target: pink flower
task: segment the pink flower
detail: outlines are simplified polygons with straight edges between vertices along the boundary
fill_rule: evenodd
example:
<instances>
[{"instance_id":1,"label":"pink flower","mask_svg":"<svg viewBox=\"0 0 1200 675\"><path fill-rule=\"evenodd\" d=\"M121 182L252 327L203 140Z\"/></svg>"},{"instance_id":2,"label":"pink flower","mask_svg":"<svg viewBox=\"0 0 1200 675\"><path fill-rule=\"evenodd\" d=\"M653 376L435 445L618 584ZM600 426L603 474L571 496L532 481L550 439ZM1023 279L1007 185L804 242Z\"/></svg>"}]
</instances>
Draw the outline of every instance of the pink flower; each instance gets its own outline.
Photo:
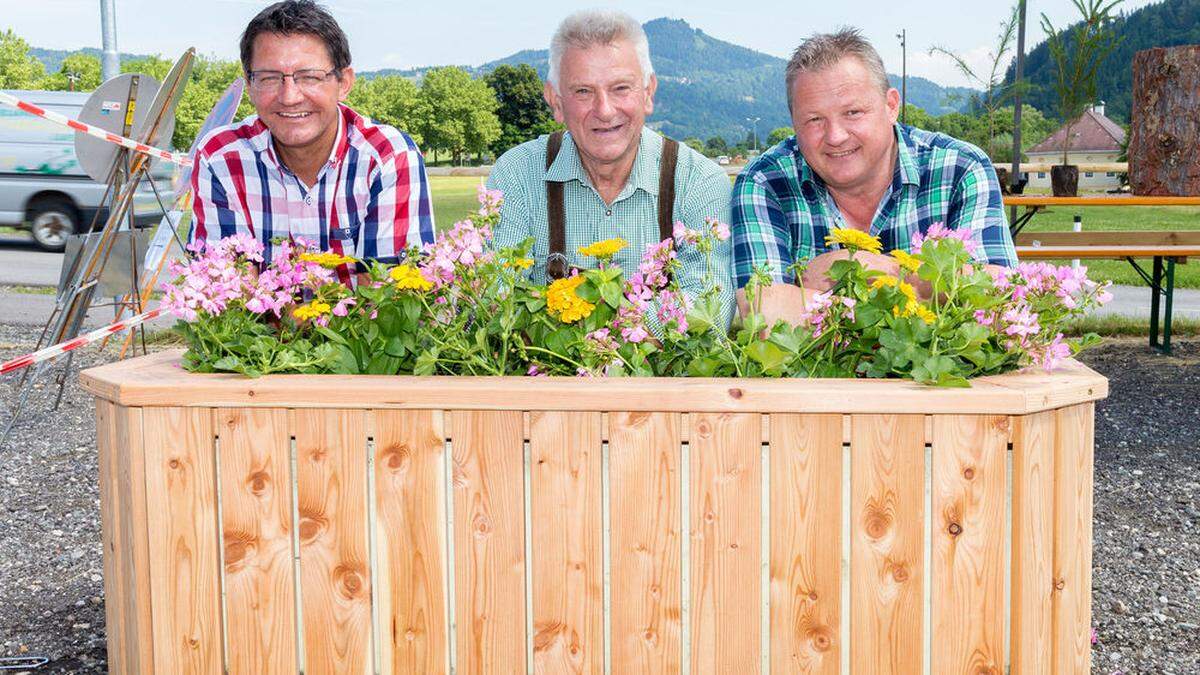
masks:
<instances>
[{"instance_id":1,"label":"pink flower","mask_svg":"<svg viewBox=\"0 0 1200 675\"><path fill-rule=\"evenodd\" d=\"M545 377L547 374L541 371L536 364L530 366L526 374L527 376L536 377Z\"/></svg>"},{"instance_id":2,"label":"pink flower","mask_svg":"<svg viewBox=\"0 0 1200 675\"><path fill-rule=\"evenodd\" d=\"M358 301L353 297L345 297L337 302L331 311L334 316L344 317L348 315L349 307L356 305Z\"/></svg>"},{"instance_id":3,"label":"pink flower","mask_svg":"<svg viewBox=\"0 0 1200 675\"><path fill-rule=\"evenodd\" d=\"M919 253L925 241L944 239L957 239L962 242L964 247L969 255L974 256L978 248L978 244L974 241L972 231L968 228L950 229L944 223L940 222L932 224L925 233L917 233L911 241L912 253Z\"/></svg>"},{"instance_id":4,"label":"pink flower","mask_svg":"<svg viewBox=\"0 0 1200 675\"><path fill-rule=\"evenodd\" d=\"M709 217L705 219L714 237L720 241L726 241L730 236L730 229L728 225L713 217Z\"/></svg>"}]
</instances>

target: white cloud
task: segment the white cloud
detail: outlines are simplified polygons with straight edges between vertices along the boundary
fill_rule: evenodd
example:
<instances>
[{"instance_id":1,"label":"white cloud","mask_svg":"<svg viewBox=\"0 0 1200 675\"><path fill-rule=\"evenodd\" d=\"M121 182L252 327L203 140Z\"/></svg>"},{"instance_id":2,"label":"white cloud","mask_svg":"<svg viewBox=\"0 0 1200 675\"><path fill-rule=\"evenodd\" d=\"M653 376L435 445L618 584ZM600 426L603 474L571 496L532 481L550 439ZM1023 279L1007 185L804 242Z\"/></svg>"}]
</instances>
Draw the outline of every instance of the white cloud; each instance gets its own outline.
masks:
<instances>
[{"instance_id":1,"label":"white cloud","mask_svg":"<svg viewBox=\"0 0 1200 675\"><path fill-rule=\"evenodd\" d=\"M911 75L920 76L946 86L961 86L979 89L981 86L967 77L952 58L944 54L938 53L932 54L922 51L908 54L908 70ZM983 45L966 50L955 52L974 72L978 76L986 81L990 73L992 65L992 47Z\"/></svg>"}]
</instances>

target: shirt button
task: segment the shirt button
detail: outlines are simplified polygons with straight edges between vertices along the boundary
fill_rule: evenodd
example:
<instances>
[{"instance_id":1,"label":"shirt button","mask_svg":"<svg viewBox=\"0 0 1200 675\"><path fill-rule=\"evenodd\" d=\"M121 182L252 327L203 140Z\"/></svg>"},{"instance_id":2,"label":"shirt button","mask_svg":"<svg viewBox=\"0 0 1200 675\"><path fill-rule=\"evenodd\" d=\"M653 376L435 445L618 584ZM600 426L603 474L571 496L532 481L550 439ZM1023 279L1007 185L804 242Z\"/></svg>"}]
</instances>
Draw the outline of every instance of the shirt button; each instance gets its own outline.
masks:
<instances>
[{"instance_id":1,"label":"shirt button","mask_svg":"<svg viewBox=\"0 0 1200 675\"><path fill-rule=\"evenodd\" d=\"M312 203L312 197L313 196L309 195L305 197L305 203L309 205L313 204Z\"/></svg>"},{"instance_id":2,"label":"shirt button","mask_svg":"<svg viewBox=\"0 0 1200 675\"><path fill-rule=\"evenodd\" d=\"M607 210L606 212L606 216L611 217L612 215L612 210Z\"/></svg>"}]
</instances>

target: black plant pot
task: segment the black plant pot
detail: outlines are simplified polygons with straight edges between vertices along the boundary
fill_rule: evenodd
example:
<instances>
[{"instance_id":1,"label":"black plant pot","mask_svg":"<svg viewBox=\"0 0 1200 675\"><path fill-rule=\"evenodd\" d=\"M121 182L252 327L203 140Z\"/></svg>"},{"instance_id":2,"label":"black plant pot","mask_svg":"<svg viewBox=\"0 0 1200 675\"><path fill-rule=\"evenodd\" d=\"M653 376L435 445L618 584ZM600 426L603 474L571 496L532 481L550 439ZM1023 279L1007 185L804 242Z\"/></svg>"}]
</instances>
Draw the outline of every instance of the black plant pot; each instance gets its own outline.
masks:
<instances>
[{"instance_id":1,"label":"black plant pot","mask_svg":"<svg viewBox=\"0 0 1200 675\"><path fill-rule=\"evenodd\" d=\"M1077 166L1073 165L1056 165L1051 167L1051 179L1053 196L1058 197L1073 197L1078 195L1078 185L1079 171Z\"/></svg>"}]
</instances>

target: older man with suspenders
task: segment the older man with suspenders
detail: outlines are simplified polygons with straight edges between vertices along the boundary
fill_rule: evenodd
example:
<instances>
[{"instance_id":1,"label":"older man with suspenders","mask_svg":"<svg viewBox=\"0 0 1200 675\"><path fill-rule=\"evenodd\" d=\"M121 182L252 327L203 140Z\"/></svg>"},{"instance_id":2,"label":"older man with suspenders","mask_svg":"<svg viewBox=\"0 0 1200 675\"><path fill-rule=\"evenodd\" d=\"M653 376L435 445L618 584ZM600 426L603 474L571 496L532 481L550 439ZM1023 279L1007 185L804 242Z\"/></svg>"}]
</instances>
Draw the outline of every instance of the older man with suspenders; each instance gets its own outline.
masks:
<instances>
[{"instance_id":1,"label":"older man with suspenders","mask_svg":"<svg viewBox=\"0 0 1200 675\"><path fill-rule=\"evenodd\" d=\"M702 155L645 127L645 118L653 109L653 97L657 84L650 61L647 39L640 25L625 14L608 11L583 11L565 18L551 41L549 78L543 93L555 116L568 129L521 144L499 157L487 185L504 193L500 224L495 229L495 246L503 248L534 237L532 279L541 283L568 275L571 268L593 267L597 261L578 254L578 247L620 236L631 244L614 257L624 270L635 271L646 246L671 237L675 221L694 229L704 228L706 217L729 222L731 183L721 168ZM703 290L707 261L701 252L686 243L677 245L681 266L676 276L684 292L695 296ZM726 320L733 314L730 243L721 242L711 256Z\"/></svg>"}]
</instances>

